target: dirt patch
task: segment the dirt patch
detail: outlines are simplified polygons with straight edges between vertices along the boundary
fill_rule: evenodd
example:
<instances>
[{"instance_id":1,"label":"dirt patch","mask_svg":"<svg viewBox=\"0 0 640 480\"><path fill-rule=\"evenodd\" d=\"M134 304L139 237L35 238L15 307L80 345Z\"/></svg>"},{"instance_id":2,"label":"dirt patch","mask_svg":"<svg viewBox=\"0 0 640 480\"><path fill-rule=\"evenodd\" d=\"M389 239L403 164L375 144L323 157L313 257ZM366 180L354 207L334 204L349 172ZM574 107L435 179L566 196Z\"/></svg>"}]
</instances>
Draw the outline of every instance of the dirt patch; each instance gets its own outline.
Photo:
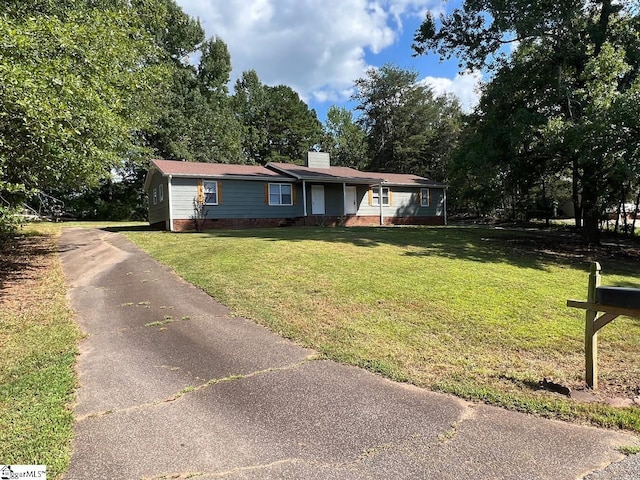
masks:
<instances>
[{"instance_id":1,"label":"dirt patch","mask_svg":"<svg viewBox=\"0 0 640 480\"><path fill-rule=\"evenodd\" d=\"M50 267L52 257L56 250L55 239L51 236L23 236L14 237L0 247L0 306L8 308L19 308L30 290L30 286L41 278L43 273Z\"/></svg>"},{"instance_id":2,"label":"dirt patch","mask_svg":"<svg viewBox=\"0 0 640 480\"><path fill-rule=\"evenodd\" d=\"M567 259L592 261L596 259L599 261L610 260L617 263L622 260L640 262L640 239L624 238L604 235L600 245L590 246L583 244L579 234L571 231L533 231L522 230L514 232L512 236L507 233L493 240L505 243L513 248L526 252L532 252L560 259Z\"/></svg>"}]
</instances>

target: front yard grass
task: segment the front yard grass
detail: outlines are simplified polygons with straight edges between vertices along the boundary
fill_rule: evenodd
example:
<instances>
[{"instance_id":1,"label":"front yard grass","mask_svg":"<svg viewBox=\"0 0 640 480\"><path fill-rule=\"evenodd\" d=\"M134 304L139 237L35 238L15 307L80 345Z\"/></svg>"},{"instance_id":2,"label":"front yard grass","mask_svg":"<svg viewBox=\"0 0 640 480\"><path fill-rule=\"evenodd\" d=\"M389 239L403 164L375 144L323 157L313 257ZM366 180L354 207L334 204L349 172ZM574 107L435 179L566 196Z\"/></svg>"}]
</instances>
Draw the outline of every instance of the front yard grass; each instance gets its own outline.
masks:
<instances>
[{"instance_id":1,"label":"front yard grass","mask_svg":"<svg viewBox=\"0 0 640 480\"><path fill-rule=\"evenodd\" d=\"M25 235L20 235L0 248L0 464L46 464L48 478L58 479L67 468L70 456L73 420L71 407L76 382L74 370L76 350L80 334L74 322L66 298L66 287L57 251L55 235L41 235L30 231Z\"/></svg>"},{"instance_id":2,"label":"front yard grass","mask_svg":"<svg viewBox=\"0 0 640 480\"><path fill-rule=\"evenodd\" d=\"M442 228L294 228L175 234L163 232L127 232L127 236L189 281L203 289L238 313L265 325L280 334L319 351L328 358L367 368L390 378L492 404L544 416L640 431L640 407L615 408L603 403L583 403L540 388L544 377L578 390L584 386L584 311L566 308L566 299L585 299L590 260L601 261L605 284L640 287L640 249L614 246L587 251L565 233L446 227ZM599 382L605 396L632 398L640 394L640 321L621 317L600 331Z\"/></svg>"}]
</instances>

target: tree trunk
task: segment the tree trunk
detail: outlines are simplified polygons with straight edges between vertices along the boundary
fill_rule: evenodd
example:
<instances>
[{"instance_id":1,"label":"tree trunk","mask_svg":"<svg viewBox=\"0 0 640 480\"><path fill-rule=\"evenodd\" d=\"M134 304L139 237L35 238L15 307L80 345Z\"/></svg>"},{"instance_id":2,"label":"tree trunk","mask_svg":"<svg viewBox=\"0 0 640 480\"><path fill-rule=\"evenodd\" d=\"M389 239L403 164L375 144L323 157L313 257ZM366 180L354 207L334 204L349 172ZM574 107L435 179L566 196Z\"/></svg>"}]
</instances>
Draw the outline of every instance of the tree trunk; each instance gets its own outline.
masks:
<instances>
[{"instance_id":1,"label":"tree trunk","mask_svg":"<svg viewBox=\"0 0 640 480\"><path fill-rule=\"evenodd\" d=\"M597 191L584 185L582 195L583 220L582 241L588 245L596 245L599 243L600 233L599 227L600 213L597 203Z\"/></svg>"},{"instance_id":2,"label":"tree trunk","mask_svg":"<svg viewBox=\"0 0 640 480\"><path fill-rule=\"evenodd\" d=\"M635 235L635 231L636 221L638 217L640 204L640 191L639 191L636 198L634 213L631 230L631 235L633 236Z\"/></svg>"},{"instance_id":3,"label":"tree trunk","mask_svg":"<svg viewBox=\"0 0 640 480\"><path fill-rule=\"evenodd\" d=\"M576 228L581 228L582 224L582 209L583 203L581 202L579 190L579 182L580 178L578 170L578 162L575 158L572 163L572 199L574 208L574 212L575 224Z\"/></svg>"}]
</instances>

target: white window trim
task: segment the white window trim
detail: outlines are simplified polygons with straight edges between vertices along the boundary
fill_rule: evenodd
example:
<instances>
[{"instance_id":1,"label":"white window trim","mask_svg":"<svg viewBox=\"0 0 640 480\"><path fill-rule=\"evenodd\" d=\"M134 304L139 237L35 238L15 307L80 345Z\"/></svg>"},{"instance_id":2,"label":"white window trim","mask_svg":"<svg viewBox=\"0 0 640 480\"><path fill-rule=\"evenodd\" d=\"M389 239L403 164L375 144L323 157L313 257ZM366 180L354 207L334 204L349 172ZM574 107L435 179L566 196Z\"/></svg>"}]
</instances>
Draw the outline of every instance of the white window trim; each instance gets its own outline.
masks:
<instances>
[{"instance_id":1,"label":"white window trim","mask_svg":"<svg viewBox=\"0 0 640 480\"><path fill-rule=\"evenodd\" d=\"M390 187L382 187L382 192L383 202L382 206L390 206ZM378 188L372 188L372 206L380 207L379 192ZM386 195L384 194L386 190ZM386 197L386 203L385 199Z\"/></svg>"},{"instance_id":2,"label":"white window trim","mask_svg":"<svg viewBox=\"0 0 640 480\"><path fill-rule=\"evenodd\" d=\"M204 205L214 205L214 206L219 204L219 192L218 183L219 182L215 181L204 180L203 183L202 189L203 193ZM208 193L207 186L209 184L215 184L215 202L207 202L207 191ZM209 192L212 193L214 192Z\"/></svg>"},{"instance_id":3,"label":"white window trim","mask_svg":"<svg viewBox=\"0 0 640 480\"><path fill-rule=\"evenodd\" d=\"M268 183L268 196L269 206L293 206L293 185L289 183ZM290 198L291 198L290 203L282 203L282 186L287 186L291 189ZM272 187L276 186L278 187L278 194L280 203L272 203L271 197L272 193Z\"/></svg>"},{"instance_id":4,"label":"white window trim","mask_svg":"<svg viewBox=\"0 0 640 480\"><path fill-rule=\"evenodd\" d=\"M423 207L429 207L430 205L430 189L428 188L421 188L420 191L420 206Z\"/></svg>"}]
</instances>

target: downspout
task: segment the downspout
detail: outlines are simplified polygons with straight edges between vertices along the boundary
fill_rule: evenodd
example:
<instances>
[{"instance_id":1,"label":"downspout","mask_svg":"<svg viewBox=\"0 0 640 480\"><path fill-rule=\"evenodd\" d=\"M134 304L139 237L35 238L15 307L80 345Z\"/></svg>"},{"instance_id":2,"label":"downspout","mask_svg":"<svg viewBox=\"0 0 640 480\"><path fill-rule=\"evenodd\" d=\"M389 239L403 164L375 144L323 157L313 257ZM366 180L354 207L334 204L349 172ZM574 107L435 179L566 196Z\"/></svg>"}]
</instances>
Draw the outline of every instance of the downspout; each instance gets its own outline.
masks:
<instances>
[{"instance_id":1,"label":"downspout","mask_svg":"<svg viewBox=\"0 0 640 480\"><path fill-rule=\"evenodd\" d=\"M384 223L383 202L383 193L382 182L381 182L378 187L379 193L379 198L380 218L380 225L384 227Z\"/></svg>"},{"instance_id":2,"label":"downspout","mask_svg":"<svg viewBox=\"0 0 640 480\"><path fill-rule=\"evenodd\" d=\"M173 220L172 197L172 192L171 188L172 182L172 175L169 175L168 178L167 195L168 199L169 215L169 231L173 232L174 230Z\"/></svg>"}]
</instances>

